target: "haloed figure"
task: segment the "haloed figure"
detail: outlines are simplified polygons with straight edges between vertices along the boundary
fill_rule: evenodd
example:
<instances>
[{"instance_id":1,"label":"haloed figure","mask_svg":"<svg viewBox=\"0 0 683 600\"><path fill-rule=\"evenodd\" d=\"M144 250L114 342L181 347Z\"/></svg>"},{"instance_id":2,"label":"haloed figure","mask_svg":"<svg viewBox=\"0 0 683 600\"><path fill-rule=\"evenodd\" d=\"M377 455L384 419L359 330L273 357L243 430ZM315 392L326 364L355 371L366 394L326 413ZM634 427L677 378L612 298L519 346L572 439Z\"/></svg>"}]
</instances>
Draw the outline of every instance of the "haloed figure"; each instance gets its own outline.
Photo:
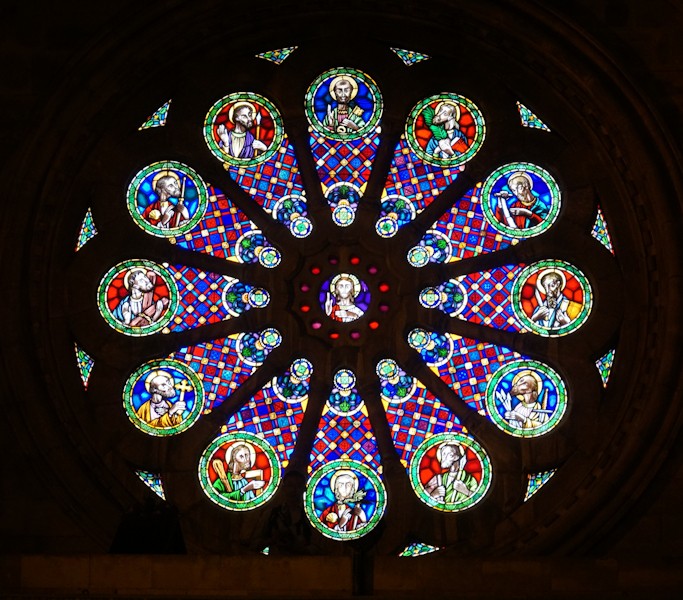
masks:
<instances>
[{"instance_id":1,"label":"haloed figure","mask_svg":"<svg viewBox=\"0 0 683 600\"><path fill-rule=\"evenodd\" d=\"M362 116L364 111L352 101L358 93L358 84L352 77L346 76L334 77L329 87L330 96L337 102L334 108L328 103L327 112L323 123L326 128L338 133L345 133L358 131L365 123Z\"/></svg>"},{"instance_id":2,"label":"haloed figure","mask_svg":"<svg viewBox=\"0 0 683 600\"><path fill-rule=\"evenodd\" d=\"M356 320L364 314L363 310L355 305L355 301L360 291L360 283L354 275L342 274L337 276L332 280L326 300L325 307L326 314L335 321L344 322L350 322Z\"/></svg>"},{"instance_id":3,"label":"haloed figure","mask_svg":"<svg viewBox=\"0 0 683 600\"><path fill-rule=\"evenodd\" d=\"M266 482L263 477L263 469L253 469L255 462L255 448L247 442L237 442L227 450L225 458L227 469L223 466L223 462L219 459L214 459L212 463L218 477L213 484L214 488L222 495L231 500L242 501L254 500L259 490L265 486Z\"/></svg>"},{"instance_id":4,"label":"haloed figure","mask_svg":"<svg viewBox=\"0 0 683 600\"><path fill-rule=\"evenodd\" d=\"M164 371L157 370L148 375L145 381L145 388L151 394L151 398L137 409L136 414L141 420L154 427L161 428L177 426L181 423L187 406L184 397L185 386L178 386L183 390L179 399L172 401L176 396L175 382L172 376Z\"/></svg>"},{"instance_id":5,"label":"haloed figure","mask_svg":"<svg viewBox=\"0 0 683 600\"><path fill-rule=\"evenodd\" d=\"M539 325L550 330L559 328L568 325L572 319L567 313L567 309L569 306L569 300L563 296L562 292L565 286L565 281L562 275L555 271L550 271L540 277L540 289L545 292L545 298L541 300L532 314L531 319Z\"/></svg>"},{"instance_id":6,"label":"haloed figure","mask_svg":"<svg viewBox=\"0 0 683 600\"><path fill-rule=\"evenodd\" d=\"M435 475L425 484L425 491L435 500L440 503L456 503L471 497L477 486L477 482L473 476L465 471L466 453L462 445L457 442L446 441L437 448L436 456L442 472Z\"/></svg>"},{"instance_id":7,"label":"haloed figure","mask_svg":"<svg viewBox=\"0 0 683 600\"><path fill-rule=\"evenodd\" d=\"M144 327L152 324L160 319L169 303L168 298L161 298L156 301L154 299L154 291L157 275L152 271L135 268L128 271L124 277L124 286L127 291L127 295L120 302L113 311L113 316L126 326L135 327Z\"/></svg>"},{"instance_id":8,"label":"haloed figure","mask_svg":"<svg viewBox=\"0 0 683 600\"><path fill-rule=\"evenodd\" d=\"M172 175L164 175L157 180L154 185L154 190L158 197L156 201L149 204L143 213L143 218L152 225L162 229L166 229L180 227L189 221L190 217L188 209L185 207L184 202L183 192L176 176ZM170 198L177 198L175 205Z\"/></svg>"},{"instance_id":9,"label":"haloed figure","mask_svg":"<svg viewBox=\"0 0 683 600\"><path fill-rule=\"evenodd\" d=\"M220 140L219 144L226 153L235 158L247 159L255 157L256 153L265 151L268 147L258 139L258 131L260 123L260 114L250 102L238 102L229 110L228 119L234 126L230 131L224 124L218 125L217 132ZM256 123L257 132L256 137L251 131Z\"/></svg>"},{"instance_id":10,"label":"haloed figure","mask_svg":"<svg viewBox=\"0 0 683 600\"><path fill-rule=\"evenodd\" d=\"M358 490L359 482L355 473L348 469L338 469L330 479L330 487L335 497L335 502L325 508L320 516L320 520L328 527L336 531L353 531L359 529L367 523L367 515L360 505L365 496L364 492Z\"/></svg>"}]
</instances>

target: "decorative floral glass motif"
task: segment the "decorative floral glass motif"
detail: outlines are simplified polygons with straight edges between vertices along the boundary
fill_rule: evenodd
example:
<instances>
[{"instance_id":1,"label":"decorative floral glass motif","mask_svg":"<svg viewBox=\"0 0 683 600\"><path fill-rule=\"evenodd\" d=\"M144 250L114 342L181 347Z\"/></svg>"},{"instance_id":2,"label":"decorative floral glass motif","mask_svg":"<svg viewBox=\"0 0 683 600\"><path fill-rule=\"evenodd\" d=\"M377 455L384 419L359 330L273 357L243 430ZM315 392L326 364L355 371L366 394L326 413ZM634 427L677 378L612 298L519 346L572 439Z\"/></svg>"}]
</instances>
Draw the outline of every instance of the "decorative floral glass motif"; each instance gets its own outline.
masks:
<instances>
[{"instance_id":1,"label":"decorative floral glass motif","mask_svg":"<svg viewBox=\"0 0 683 600\"><path fill-rule=\"evenodd\" d=\"M521 121L522 126L545 131L550 132L550 128L536 115L521 102L517 101L516 103Z\"/></svg>"},{"instance_id":2,"label":"decorative floral glass motif","mask_svg":"<svg viewBox=\"0 0 683 600\"><path fill-rule=\"evenodd\" d=\"M168 117L168 113L170 108L171 100L169 100L165 103L150 116L139 128L139 130L147 129L151 128L162 127L166 125L166 121Z\"/></svg>"},{"instance_id":3,"label":"decorative floral glass motif","mask_svg":"<svg viewBox=\"0 0 683 600\"><path fill-rule=\"evenodd\" d=\"M145 485L163 500L166 500L165 494L161 477L157 474L147 471L137 469L136 474Z\"/></svg>"},{"instance_id":4,"label":"decorative floral glass motif","mask_svg":"<svg viewBox=\"0 0 683 600\"><path fill-rule=\"evenodd\" d=\"M278 65L282 64L297 48L297 46L292 46L256 54L256 57L272 62Z\"/></svg>"},{"instance_id":5,"label":"decorative floral glass motif","mask_svg":"<svg viewBox=\"0 0 683 600\"><path fill-rule=\"evenodd\" d=\"M598 205L596 219L591 234L598 241L614 255L614 252L606 221L600 207Z\"/></svg>"},{"instance_id":6,"label":"decorative floral glass motif","mask_svg":"<svg viewBox=\"0 0 683 600\"><path fill-rule=\"evenodd\" d=\"M547 483L556 473L558 469L552 469L554 470L530 474L528 476L527 490L524 498L524 502L528 501L531 497L539 491L541 487Z\"/></svg>"},{"instance_id":7,"label":"decorative floral glass motif","mask_svg":"<svg viewBox=\"0 0 683 600\"><path fill-rule=\"evenodd\" d=\"M399 57L406 66L411 66L419 62L430 59L428 55L424 54L414 51L406 50L392 47L391 50L393 52Z\"/></svg>"},{"instance_id":8,"label":"decorative floral glass motif","mask_svg":"<svg viewBox=\"0 0 683 600\"><path fill-rule=\"evenodd\" d=\"M101 279L96 300L103 319L121 335L141 336L184 331L233 319L225 337L193 343L136 367L122 390L124 409L133 425L149 436L179 435L222 404L266 362L275 360L277 346L294 347L294 335L317 336L331 348L358 346L378 329L402 328L400 336L453 392L452 398L438 398L428 380L420 381L390 356L376 365L381 405L371 407L387 416L374 426L385 426L416 497L430 508L447 514L468 510L485 501L495 475L494 464L472 426L469 432L455 413L454 402L495 424L506 436L531 438L552 433L571 408L560 360L552 365L499 344L392 321L392 302L415 303L405 311L418 320L421 307L440 310L451 317L486 328L546 337L570 335L585 323L591 313L594 290L581 269L563 260L550 258L509 265L494 257L479 267L457 271L446 282L426 277L422 286L393 281L388 258L336 251L346 238L332 235L328 256L312 258L302 250L300 271L287 285L293 299L285 309L305 321L304 333L263 325L242 330L246 310L265 308L282 291L246 283L251 268L277 268L285 257L227 195L179 160L161 160L141 167L128 185L126 203L130 217L145 233L191 251L232 262L228 274L198 268L133 257L110 268ZM308 455L308 478L302 501L310 525L323 536L340 541L361 538L377 527L389 502L377 440L361 391L369 389L367 370L340 364L320 375L321 357L298 355L241 405L232 407L198 458L198 480L207 499L232 512L261 508L276 494L303 431L311 432L317 422L316 438L302 441ZM528 238L544 235L564 211L559 185L544 166L527 162L511 162L483 172L482 181L473 181L407 252L407 262L414 267L450 263L501 250ZM232 90L228 83L223 97L210 108L203 124L204 141L227 173L255 204L250 215L260 210L290 230L290 251L314 230L303 181L293 147L275 102L258 93ZM394 237L460 177L486 140L485 117L474 102L456 93L437 93L418 102L406 117L405 130L396 145L380 199L375 230L380 239ZM356 68L335 66L313 80L304 98L311 155L323 193L310 194L328 203L333 224L344 228L354 223L380 144L383 98L374 79ZM330 395L309 395L314 364ZM279 65L292 52L293 46L256 55ZM528 499L555 471L529 476ZM614 351L596 362L606 384ZM416 556L438 548L413 543L401 555ZM392 49L408 65L428 56Z\"/></svg>"}]
</instances>

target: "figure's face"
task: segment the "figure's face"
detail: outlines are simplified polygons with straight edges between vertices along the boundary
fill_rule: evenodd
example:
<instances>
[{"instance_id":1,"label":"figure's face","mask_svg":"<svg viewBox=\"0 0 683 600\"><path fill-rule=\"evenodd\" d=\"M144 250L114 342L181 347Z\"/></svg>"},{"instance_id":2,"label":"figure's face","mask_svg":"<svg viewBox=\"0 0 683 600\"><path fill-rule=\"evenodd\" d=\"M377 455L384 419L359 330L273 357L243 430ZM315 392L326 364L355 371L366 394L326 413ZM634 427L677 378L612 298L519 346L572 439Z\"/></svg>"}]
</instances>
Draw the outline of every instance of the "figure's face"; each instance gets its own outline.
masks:
<instances>
[{"instance_id":1,"label":"figure's face","mask_svg":"<svg viewBox=\"0 0 683 600\"><path fill-rule=\"evenodd\" d=\"M449 469L457 462L458 456L452 446L447 446L442 449L440 464L443 469Z\"/></svg>"},{"instance_id":2,"label":"figure's face","mask_svg":"<svg viewBox=\"0 0 683 600\"><path fill-rule=\"evenodd\" d=\"M238 123L242 125L246 130L252 127L254 122L253 119L253 113L249 107L243 106L236 110L234 116L236 125Z\"/></svg>"},{"instance_id":3,"label":"figure's face","mask_svg":"<svg viewBox=\"0 0 683 600\"><path fill-rule=\"evenodd\" d=\"M341 279L337 281L335 286L335 290L339 298L348 299L352 294L353 288L353 284L350 280L346 279Z\"/></svg>"},{"instance_id":4,"label":"figure's face","mask_svg":"<svg viewBox=\"0 0 683 600\"><path fill-rule=\"evenodd\" d=\"M171 398L175 396L176 392L174 388L173 381L169 377L165 376L158 376L153 380L152 385L153 391L159 395L164 398Z\"/></svg>"},{"instance_id":5,"label":"figure's face","mask_svg":"<svg viewBox=\"0 0 683 600\"><path fill-rule=\"evenodd\" d=\"M537 391L536 380L532 377L527 375L520 378L517 382L516 387L519 394L530 394Z\"/></svg>"},{"instance_id":6,"label":"figure's face","mask_svg":"<svg viewBox=\"0 0 683 600\"><path fill-rule=\"evenodd\" d=\"M351 93L352 89L351 85L348 81L342 80L335 85L335 94L338 102L344 104L348 103L351 97Z\"/></svg>"},{"instance_id":7,"label":"figure's face","mask_svg":"<svg viewBox=\"0 0 683 600\"><path fill-rule=\"evenodd\" d=\"M181 193L178 183L175 179L171 178L173 179L168 180L163 183L162 188L168 196L173 197L179 197Z\"/></svg>"},{"instance_id":8,"label":"figure's face","mask_svg":"<svg viewBox=\"0 0 683 600\"><path fill-rule=\"evenodd\" d=\"M433 119L433 122L439 124L444 123L450 120L454 115L454 110L453 106L447 104L443 104L439 109Z\"/></svg>"},{"instance_id":9,"label":"figure's face","mask_svg":"<svg viewBox=\"0 0 683 600\"><path fill-rule=\"evenodd\" d=\"M248 449L244 447L236 449L234 456L235 460L235 464L239 466L240 469L247 469L250 465L250 458Z\"/></svg>"},{"instance_id":10,"label":"figure's face","mask_svg":"<svg viewBox=\"0 0 683 600\"><path fill-rule=\"evenodd\" d=\"M334 488L335 498L339 501L343 501L350 498L354 495L355 489L354 480L348 476L340 475L335 483L335 490Z\"/></svg>"},{"instance_id":11,"label":"figure's face","mask_svg":"<svg viewBox=\"0 0 683 600\"><path fill-rule=\"evenodd\" d=\"M530 188L528 183L525 179L520 177L514 180L511 185L511 189L517 198L522 199L526 198L529 192Z\"/></svg>"},{"instance_id":12,"label":"figure's face","mask_svg":"<svg viewBox=\"0 0 683 600\"><path fill-rule=\"evenodd\" d=\"M152 283L145 273L141 272L136 272L132 279L131 283L131 287L137 288L143 292L149 292L154 288Z\"/></svg>"},{"instance_id":13,"label":"figure's face","mask_svg":"<svg viewBox=\"0 0 683 600\"><path fill-rule=\"evenodd\" d=\"M546 294L551 297L555 297L559 296L561 289L562 282L559 278L553 277L547 277L544 283L546 290Z\"/></svg>"}]
</instances>

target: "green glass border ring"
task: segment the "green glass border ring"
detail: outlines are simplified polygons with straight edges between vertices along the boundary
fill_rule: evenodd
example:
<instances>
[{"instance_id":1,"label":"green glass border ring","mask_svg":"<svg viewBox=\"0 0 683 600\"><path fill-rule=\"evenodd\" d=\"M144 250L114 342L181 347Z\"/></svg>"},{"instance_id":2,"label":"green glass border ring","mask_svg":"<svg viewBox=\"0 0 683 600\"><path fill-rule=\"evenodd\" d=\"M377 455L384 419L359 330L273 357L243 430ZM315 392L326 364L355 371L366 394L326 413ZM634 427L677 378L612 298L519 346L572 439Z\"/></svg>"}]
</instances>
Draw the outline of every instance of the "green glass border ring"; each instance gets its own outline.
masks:
<instances>
[{"instance_id":1,"label":"green glass border ring","mask_svg":"<svg viewBox=\"0 0 683 600\"><path fill-rule=\"evenodd\" d=\"M513 285L511 296L511 304L516 318L523 328L545 337L559 337L573 332L584 324L591 312L593 298L592 289L587 278L580 270L569 263L559 260L543 260L527 266L518 275ZM523 300L522 295L529 279L536 272L547 271L564 271L572 275L578 283L583 295L583 302L579 310L569 323L563 326L550 329L535 322L524 310L521 304ZM527 290L527 295L536 294L536 291L532 292ZM533 283L534 288L537 288L537 283ZM566 280L566 275L561 276Z\"/></svg>"},{"instance_id":2,"label":"green glass border ring","mask_svg":"<svg viewBox=\"0 0 683 600\"><path fill-rule=\"evenodd\" d=\"M187 364L171 359L160 359L147 362L134 371L127 380L123 392L123 402L126 413L131 422L139 429L145 433L156 436L165 436L174 435L186 430L194 424L199 417L204 406L204 389L198 376ZM151 371L163 370L165 367L174 369L183 373L194 387L195 399L192 409L185 419L177 425L172 427L155 427L142 420L138 415L132 401L134 388L139 379Z\"/></svg>"},{"instance_id":3,"label":"green glass border ring","mask_svg":"<svg viewBox=\"0 0 683 600\"><path fill-rule=\"evenodd\" d=\"M478 107L466 97L450 93L442 93L431 96L420 101L414 106L406 122L405 136L408 144L412 151L424 162L446 168L454 168L464 164L473 158L480 149L485 139L486 128L483 115ZM475 128L475 135L466 151L452 158L444 158L432 155L426 152L418 142L415 135L415 124L419 115L427 105L442 101L456 103L465 108L472 117Z\"/></svg>"},{"instance_id":4,"label":"green glass border ring","mask_svg":"<svg viewBox=\"0 0 683 600\"><path fill-rule=\"evenodd\" d=\"M208 206L208 194L206 184L198 173L186 164L176 161L170 160L168 161L158 161L143 168L133 178L127 189L127 208L134 222L146 232L157 237L172 238L182 235L193 229L204 217ZM164 229L154 226L146 220L139 210L137 200L140 185L153 171L175 171L183 173L193 181L197 191L197 209L187 222L181 226Z\"/></svg>"},{"instance_id":5,"label":"green glass border ring","mask_svg":"<svg viewBox=\"0 0 683 600\"><path fill-rule=\"evenodd\" d=\"M548 171L534 164L526 162L515 162L501 166L491 173L484 182L480 198L482 209L486 220L497 230L518 239L525 239L539 235L551 227L556 220L561 208L561 192L557 183ZM548 213L541 223L528 228L522 229L511 227L502 223L497 219L489 201L489 197L497 181L502 177L506 177L516 172L528 172L535 173L546 184L550 193L550 205L548 209Z\"/></svg>"},{"instance_id":6,"label":"green glass border ring","mask_svg":"<svg viewBox=\"0 0 683 600\"><path fill-rule=\"evenodd\" d=\"M271 101L259 94L248 92L237 92L228 95L217 101L210 109L205 118L203 129L204 138L209 149L216 158L229 165L239 167L248 167L258 165L270 159L279 149L285 136L282 118L279 111ZM214 134L215 122L216 117L229 105L241 101L260 105L269 112L273 120L274 136L267 149L261 155L251 158L239 158L231 156L222 150Z\"/></svg>"},{"instance_id":7,"label":"green glass border ring","mask_svg":"<svg viewBox=\"0 0 683 600\"><path fill-rule=\"evenodd\" d=\"M174 317L178 307L178 289L175 281L165 268L157 263L144 259L130 259L117 264L108 271L101 280L97 293L98 307L101 315L112 328L121 333L131 336L146 336L162 330ZM124 324L113 315L107 304L108 289L114 280L123 270L127 270L133 268L138 268L153 271L163 279L169 292L169 303L163 315L156 322L144 327L135 327Z\"/></svg>"},{"instance_id":8,"label":"green glass border ring","mask_svg":"<svg viewBox=\"0 0 683 600\"><path fill-rule=\"evenodd\" d=\"M383 102L381 93L376 82L366 73L357 69L344 67L336 67L328 70L319 75L308 87L305 97L305 111L308 122L315 132L330 139L345 141L358 139L371 134L381 118L383 111ZM347 75L355 79L360 79L367 87L373 102L373 109L372 114L368 121L355 132L338 133L327 129L317 116L314 105L314 100L318 87L329 79L342 75Z\"/></svg>"},{"instance_id":9,"label":"green glass border ring","mask_svg":"<svg viewBox=\"0 0 683 600\"><path fill-rule=\"evenodd\" d=\"M387 502L387 496L385 488L378 474L367 465L354 460L337 459L323 465L312 474L307 484L304 494L304 510L309 521L316 530L326 537L336 540L348 540L357 539L364 536L374 529L384 514ZM359 528L351 531L336 531L323 525L314 504L315 491L323 478L330 472L339 469L347 469L360 472L367 480L374 490L376 498L376 508L366 524Z\"/></svg>"},{"instance_id":10,"label":"green glass border ring","mask_svg":"<svg viewBox=\"0 0 683 600\"><path fill-rule=\"evenodd\" d=\"M526 438L544 435L554 429L563 417L567 408L567 390L562 378L550 367L538 361L532 360L517 360L505 364L497 370L487 384L485 395L486 408L493 422L503 431L513 436ZM500 413L496 404L495 391L501 380L511 372L516 370L521 371L532 370L547 378L555 388L555 392L557 396L557 407L546 422L537 427L526 429L512 426Z\"/></svg>"},{"instance_id":11,"label":"green glass border ring","mask_svg":"<svg viewBox=\"0 0 683 600\"><path fill-rule=\"evenodd\" d=\"M417 449L411 461L409 469L409 477L412 488L420 500L434 509L446 512L458 512L472 507L482 499L490 487L492 480L492 467L488 455L477 441L470 436L462 433L453 432L437 434L423 441ZM420 481L420 465L424 456L434 446L448 441L458 443L474 452L481 465L482 473L481 479L471 496L457 502L441 502L429 495Z\"/></svg>"},{"instance_id":12,"label":"green glass border ring","mask_svg":"<svg viewBox=\"0 0 683 600\"><path fill-rule=\"evenodd\" d=\"M200 484L205 494L216 504L228 510L243 511L255 509L270 500L280 484L282 476L282 468L275 452L271 445L259 436L246 431L237 431L222 434L213 440L202 454L199 462L198 475ZM271 471L271 477L266 485L254 499L246 500L234 500L225 497L213 487L208 472L209 462L220 447L227 443L244 441L253 446L257 446L265 455L269 463Z\"/></svg>"}]
</instances>

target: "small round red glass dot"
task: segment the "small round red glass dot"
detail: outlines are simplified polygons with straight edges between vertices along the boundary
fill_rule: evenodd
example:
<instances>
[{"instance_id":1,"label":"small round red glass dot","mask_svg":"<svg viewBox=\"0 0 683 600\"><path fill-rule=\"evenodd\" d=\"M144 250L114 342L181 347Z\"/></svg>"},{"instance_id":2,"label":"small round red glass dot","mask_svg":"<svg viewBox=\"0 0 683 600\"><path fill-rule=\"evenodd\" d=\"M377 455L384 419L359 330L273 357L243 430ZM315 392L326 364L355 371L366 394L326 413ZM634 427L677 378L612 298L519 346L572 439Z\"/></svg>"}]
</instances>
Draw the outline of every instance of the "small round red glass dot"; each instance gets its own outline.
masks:
<instances>
[{"instance_id":1,"label":"small round red glass dot","mask_svg":"<svg viewBox=\"0 0 683 600\"><path fill-rule=\"evenodd\" d=\"M378 287L380 292L381 292L385 293L389 291L390 287L387 283L381 283Z\"/></svg>"},{"instance_id":2,"label":"small round red glass dot","mask_svg":"<svg viewBox=\"0 0 683 600\"><path fill-rule=\"evenodd\" d=\"M352 331L350 334L351 339L356 340L360 339L361 335L359 331Z\"/></svg>"},{"instance_id":3,"label":"small round red glass dot","mask_svg":"<svg viewBox=\"0 0 683 600\"><path fill-rule=\"evenodd\" d=\"M369 266L367 270L369 274L374 275L378 272L378 271L377 267L373 266Z\"/></svg>"},{"instance_id":4,"label":"small round red glass dot","mask_svg":"<svg viewBox=\"0 0 683 600\"><path fill-rule=\"evenodd\" d=\"M310 306L306 304L302 304L300 307L300 310L305 313L309 312L311 308Z\"/></svg>"},{"instance_id":5,"label":"small round red glass dot","mask_svg":"<svg viewBox=\"0 0 683 600\"><path fill-rule=\"evenodd\" d=\"M380 304L379 306L379 310L382 312L388 312L389 310L389 305L387 304Z\"/></svg>"},{"instance_id":6,"label":"small round red glass dot","mask_svg":"<svg viewBox=\"0 0 683 600\"><path fill-rule=\"evenodd\" d=\"M379 323L376 321L371 321L368 325L370 329L376 330L379 326Z\"/></svg>"},{"instance_id":7,"label":"small round red glass dot","mask_svg":"<svg viewBox=\"0 0 683 600\"><path fill-rule=\"evenodd\" d=\"M339 261L337 257L335 256L330 256L329 259L328 258L330 264L334 265L338 264Z\"/></svg>"},{"instance_id":8,"label":"small round red glass dot","mask_svg":"<svg viewBox=\"0 0 683 600\"><path fill-rule=\"evenodd\" d=\"M310 286L308 284L304 283L303 282L300 286L300 290L303 292L307 292L310 290Z\"/></svg>"},{"instance_id":9,"label":"small round red glass dot","mask_svg":"<svg viewBox=\"0 0 683 600\"><path fill-rule=\"evenodd\" d=\"M310 270L312 274L317 275L321 273L321 269L319 267L315 266L312 266Z\"/></svg>"},{"instance_id":10,"label":"small round red glass dot","mask_svg":"<svg viewBox=\"0 0 683 600\"><path fill-rule=\"evenodd\" d=\"M316 330L320 329L322 327L322 323L319 321L314 321L311 323L311 327Z\"/></svg>"},{"instance_id":11,"label":"small round red glass dot","mask_svg":"<svg viewBox=\"0 0 683 600\"><path fill-rule=\"evenodd\" d=\"M360 258L356 256L352 256L350 259L350 263L353 265L357 265L361 262Z\"/></svg>"},{"instance_id":12,"label":"small round red glass dot","mask_svg":"<svg viewBox=\"0 0 683 600\"><path fill-rule=\"evenodd\" d=\"M329 335L330 338L333 339L338 339L339 337L339 333L337 332L331 332Z\"/></svg>"}]
</instances>

